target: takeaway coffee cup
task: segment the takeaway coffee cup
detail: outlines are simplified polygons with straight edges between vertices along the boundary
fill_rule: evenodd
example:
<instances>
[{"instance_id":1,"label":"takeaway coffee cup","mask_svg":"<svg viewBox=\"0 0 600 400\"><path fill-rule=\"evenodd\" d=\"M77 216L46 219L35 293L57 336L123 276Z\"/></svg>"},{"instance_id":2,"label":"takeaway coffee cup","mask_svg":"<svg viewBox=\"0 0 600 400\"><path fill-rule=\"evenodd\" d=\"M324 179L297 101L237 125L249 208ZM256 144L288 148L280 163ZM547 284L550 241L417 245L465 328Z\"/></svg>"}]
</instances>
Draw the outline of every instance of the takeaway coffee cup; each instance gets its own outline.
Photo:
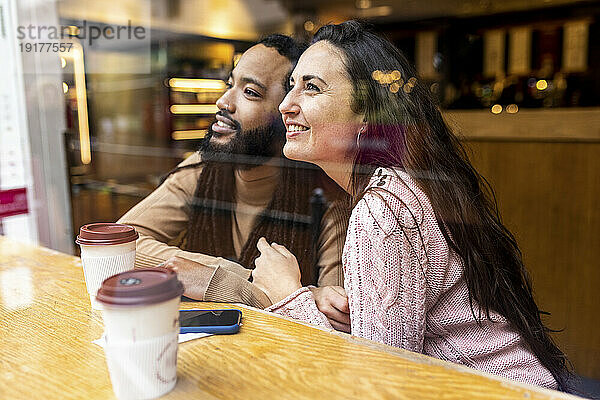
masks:
<instances>
[{"instance_id":1,"label":"takeaway coffee cup","mask_svg":"<svg viewBox=\"0 0 600 400\"><path fill-rule=\"evenodd\" d=\"M76 242L81 247L81 256L86 284L92 308L98 310L101 306L95 301L96 294L102 283L106 278L119 273L134 269L136 250L136 241L139 236L132 226L114 223L92 223L81 227Z\"/></svg>"},{"instance_id":2,"label":"takeaway coffee cup","mask_svg":"<svg viewBox=\"0 0 600 400\"><path fill-rule=\"evenodd\" d=\"M115 395L122 400L152 399L163 395L172 390L176 383L177 349L178 345L180 297L183 293L184 289L175 272L162 268L131 270L112 276L103 282L96 298L102 305L102 311L105 328L105 351L108 368Z\"/></svg>"}]
</instances>

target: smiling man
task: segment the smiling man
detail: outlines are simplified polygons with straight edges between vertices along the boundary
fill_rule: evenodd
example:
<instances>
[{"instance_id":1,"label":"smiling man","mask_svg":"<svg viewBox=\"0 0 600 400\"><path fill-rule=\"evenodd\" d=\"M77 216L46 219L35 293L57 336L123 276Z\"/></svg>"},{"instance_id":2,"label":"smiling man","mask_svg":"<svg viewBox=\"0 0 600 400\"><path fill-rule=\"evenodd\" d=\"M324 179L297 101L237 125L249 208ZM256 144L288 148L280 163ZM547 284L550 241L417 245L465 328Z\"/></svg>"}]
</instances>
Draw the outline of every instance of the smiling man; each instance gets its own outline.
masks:
<instances>
[{"instance_id":1,"label":"smiling man","mask_svg":"<svg viewBox=\"0 0 600 400\"><path fill-rule=\"evenodd\" d=\"M295 253L301 268L303 283L319 285L313 289L318 304L336 329L349 331L348 305L343 286L341 256L347 223L347 213L341 201L333 201L320 213L311 202L311 195L316 188L324 188L328 199L342 199L344 195L322 172L307 164L286 160L282 155L286 131L277 108L285 96L289 75L302 50L291 38L281 35L270 35L244 53L228 78L226 91L217 102L219 110L199 151L184 161L172 172L161 186L121 218L119 222L134 226L140 235L137 245L136 267L154 267L161 264L177 271L187 297L207 301L238 302L262 308L271 305L271 300L249 280L255 259L259 256L256 245L260 237L282 244Z\"/></svg>"}]
</instances>

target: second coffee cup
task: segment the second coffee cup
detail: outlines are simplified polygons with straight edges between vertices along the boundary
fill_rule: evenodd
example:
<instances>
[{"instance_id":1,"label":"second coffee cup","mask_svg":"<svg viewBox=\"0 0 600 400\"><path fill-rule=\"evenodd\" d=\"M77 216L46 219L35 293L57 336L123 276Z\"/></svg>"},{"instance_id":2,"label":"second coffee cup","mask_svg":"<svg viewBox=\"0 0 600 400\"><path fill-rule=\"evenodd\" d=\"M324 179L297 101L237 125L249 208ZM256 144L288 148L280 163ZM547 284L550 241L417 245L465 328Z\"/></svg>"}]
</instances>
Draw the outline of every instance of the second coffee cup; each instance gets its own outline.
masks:
<instances>
[{"instance_id":1,"label":"second coffee cup","mask_svg":"<svg viewBox=\"0 0 600 400\"><path fill-rule=\"evenodd\" d=\"M76 242L81 247L81 257L87 290L89 295L92 308L98 310L100 305L95 299L98 290L105 279L113 275L134 269L136 253L136 240L140 237L132 226L114 223L92 223L81 227Z\"/></svg>"},{"instance_id":2,"label":"second coffee cup","mask_svg":"<svg viewBox=\"0 0 600 400\"><path fill-rule=\"evenodd\" d=\"M176 366L179 328L179 315L180 297L183 293L184 289L175 272L161 268L132 270L113 276L104 281L96 297L102 305L102 311L105 328L105 352L112 385L117 398L124 400L152 399L160 396L172 390L176 383Z\"/></svg>"}]
</instances>

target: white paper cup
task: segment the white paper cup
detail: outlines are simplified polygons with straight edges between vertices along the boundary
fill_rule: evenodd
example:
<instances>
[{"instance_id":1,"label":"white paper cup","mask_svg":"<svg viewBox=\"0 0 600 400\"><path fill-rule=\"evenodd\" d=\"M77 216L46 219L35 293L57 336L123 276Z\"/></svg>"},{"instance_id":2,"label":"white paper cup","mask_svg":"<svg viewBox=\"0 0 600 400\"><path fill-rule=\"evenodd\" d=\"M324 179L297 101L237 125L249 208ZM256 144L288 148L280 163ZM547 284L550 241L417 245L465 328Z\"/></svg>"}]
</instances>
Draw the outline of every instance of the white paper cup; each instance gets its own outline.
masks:
<instances>
[{"instance_id":1,"label":"white paper cup","mask_svg":"<svg viewBox=\"0 0 600 400\"><path fill-rule=\"evenodd\" d=\"M110 377L114 393L119 400L133 400L154 399L167 393L175 387L177 379L177 373L176 369L178 344L178 332L174 331L165 335L136 341L135 342L112 340L106 337L105 353Z\"/></svg>"},{"instance_id":2,"label":"white paper cup","mask_svg":"<svg viewBox=\"0 0 600 400\"><path fill-rule=\"evenodd\" d=\"M101 309L101 305L95 300L96 294L103 281L113 275L134 269L136 252L136 241L138 235L133 227L126 225L111 223L95 223L82 226L76 241L81 247L81 256L87 290L92 308L97 310Z\"/></svg>"},{"instance_id":3,"label":"white paper cup","mask_svg":"<svg viewBox=\"0 0 600 400\"><path fill-rule=\"evenodd\" d=\"M81 249L81 257L84 273L86 285L92 308L96 310L101 310L101 305L96 300L96 294L102 283L106 279L111 276L134 269L136 252L136 242L132 242L123 244L108 246L92 246L80 245Z\"/></svg>"},{"instance_id":4,"label":"white paper cup","mask_svg":"<svg viewBox=\"0 0 600 400\"><path fill-rule=\"evenodd\" d=\"M183 293L183 285L178 280L175 272L162 268L134 270L115 275L105 280L97 294L97 301L102 304L102 311L105 328L105 351L109 372L115 394L120 400L149 399L161 396L173 389L176 383L176 365L179 329L179 315L180 297Z\"/></svg>"},{"instance_id":5,"label":"white paper cup","mask_svg":"<svg viewBox=\"0 0 600 400\"><path fill-rule=\"evenodd\" d=\"M179 318L180 296L168 301L145 306L120 307L106 304L102 305L102 312L105 329L105 334L109 341L136 341L161 336L179 330Z\"/></svg>"}]
</instances>

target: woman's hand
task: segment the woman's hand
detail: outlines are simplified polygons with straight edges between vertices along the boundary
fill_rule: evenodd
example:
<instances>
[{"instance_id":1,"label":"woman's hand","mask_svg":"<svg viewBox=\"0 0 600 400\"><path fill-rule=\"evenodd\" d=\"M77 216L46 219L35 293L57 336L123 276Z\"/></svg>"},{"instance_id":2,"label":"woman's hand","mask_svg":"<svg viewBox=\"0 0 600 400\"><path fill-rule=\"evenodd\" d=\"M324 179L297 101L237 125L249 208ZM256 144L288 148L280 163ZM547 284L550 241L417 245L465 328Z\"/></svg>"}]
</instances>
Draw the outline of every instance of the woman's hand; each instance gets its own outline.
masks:
<instances>
[{"instance_id":1,"label":"woman's hand","mask_svg":"<svg viewBox=\"0 0 600 400\"><path fill-rule=\"evenodd\" d=\"M252 271L253 282L258 288L264 291L274 304L282 300L294 292L302 287L300 281L300 270L295 256L283 246L275 243L269 245L264 237L257 242L257 248L261 254L255 261L256 268Z\"/></svg>"},{"instance_id":2,"label":"woman's hand","mask_svg":"<svg viewBox=\"0 0 600 400\"><path fill-rule=\"evenodd\" d=\"M348 333L351 333L351 325L348 299L344 288L339 286L326 286L324 287L316 287L310 289L313 295L317 307L327 318L334 329Z\"/></svg>"}]
</instances>

